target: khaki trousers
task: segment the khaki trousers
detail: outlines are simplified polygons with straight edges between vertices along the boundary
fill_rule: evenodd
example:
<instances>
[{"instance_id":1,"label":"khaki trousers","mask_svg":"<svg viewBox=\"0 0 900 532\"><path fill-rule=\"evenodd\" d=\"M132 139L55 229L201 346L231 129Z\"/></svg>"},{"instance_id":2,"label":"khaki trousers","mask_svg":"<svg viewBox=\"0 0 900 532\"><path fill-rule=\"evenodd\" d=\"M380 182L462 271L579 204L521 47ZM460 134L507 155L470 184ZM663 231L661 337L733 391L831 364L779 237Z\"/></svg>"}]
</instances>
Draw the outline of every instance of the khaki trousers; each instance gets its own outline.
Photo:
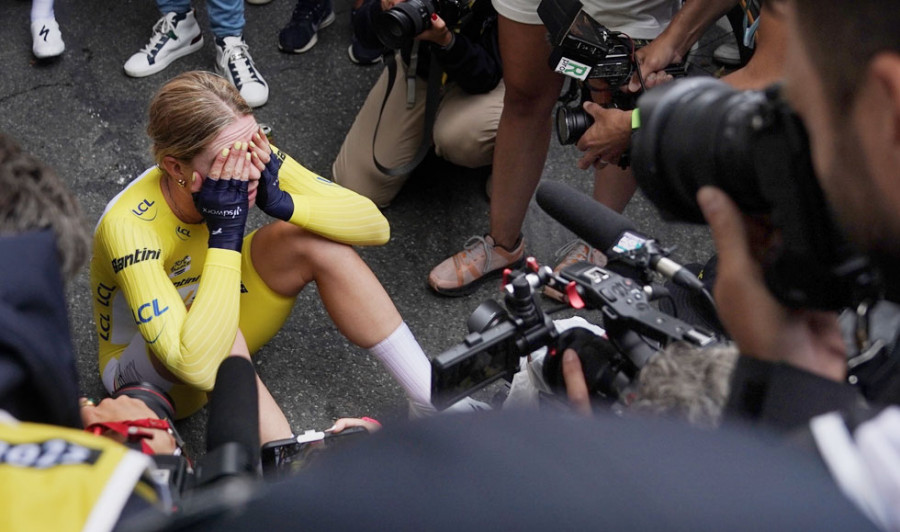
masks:
<instances>
[{"instance_id":1,"label":"khaki trousers","mask_svg":"<svg viewBox=\"0 0 900 532\"><path fill-rule=\"evenodd\" d=\"M457 165L474 168L491 164L496 133L503 104L504 86L502 82L487 94L470 95L453 82L446 86L436 114L433 132L433 142L437 155ZM388 71L386 67L368 95L343 143L332 169L335 182L370 198L380 207L388 206L410 175L389 176L382 173L374 165L372 140L388 81ZM378 160L382 165L390 168L405 164L413 158L421 142L423 130L427 82L417 77L415 106L407 110L406 67L398 54L397 59L397 77L383 112L375 145Z\"/></svg>"}]
</instances>

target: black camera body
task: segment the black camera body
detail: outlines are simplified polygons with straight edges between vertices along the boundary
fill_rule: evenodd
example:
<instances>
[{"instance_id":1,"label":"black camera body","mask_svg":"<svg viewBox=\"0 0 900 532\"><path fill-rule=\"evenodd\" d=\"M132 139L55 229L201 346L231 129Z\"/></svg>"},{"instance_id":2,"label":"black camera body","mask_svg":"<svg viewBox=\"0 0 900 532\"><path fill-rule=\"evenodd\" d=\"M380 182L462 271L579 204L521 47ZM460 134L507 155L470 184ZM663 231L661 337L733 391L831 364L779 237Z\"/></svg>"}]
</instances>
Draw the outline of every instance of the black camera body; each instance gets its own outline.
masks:
<instances>
[{"instance_id":1,"label":"black camera body","mask_svg":"<svg viewBox=\"0 0 900 532\"><path fill-rule=\"evenodd\" d=\"M541 0L537 12L549 32L550 43L553 47L550 58L550 66L557 72L579 80L594 79L605 79L612 85L619 85L631 76L633 47L629 39L611 31L588 15L583 9L583 5L577 0Z\"/></svg>"},{"instance_id":2,"label":"black camera body","mask_svg":"<svg viewBox=\"0 0 900 532\"><path fill-rule=\"evenodd\" d=\"M698 189L705 185L714 185L724 190L746 214L768 216L774 228L780 231L779 243L764 259L765 278L771 292L789 307L834 310L877 298L879 291L879 279L868 260L851 246L839 229L814 174L806 132L799 118L781 97L779 88L775 86L763 91L738 91L719 81L708 78L687 78L655 88L641 97L638 103L641 126L633 135L631 167L642 190L667 218L696 223L706 223L695 199Z\"/></svg>"},{"instance_id":3,"label":"black camera body","mask_svg":"<svg viewBox=\"0 0 900 532\"><path fill-rule=\"evenodd\" d=\"M502 378L508 380L518 371L520 358L546 345L552 354L557 347L559 335L552 320L541 308L536 299L537 289L548 285L566 294L571 307L601 310L608 338L617 349L602 351L603 361L589 365L601 369L585 376L590 388L608 400L615 400L659 348L672 341L683 341L701 348L718 341L713 334L662 312L650 305L644 286L634 280L588 262L580 262L565 268L557 274L529 259L532 271L509 272L509 282L504 286L506 310L493 301L483 302L468 320L470 334L461 342L432 359L432 402L436 408L442 409ZM561 382L561 375L548 380Z\"/></svg>"},{"instance_id":4,"label":"black camera body","mask_svg":"<svg viewBox=\"0 0 900 532\"><path fill-rule=\"evenodd\" d=\"M299 471L306 467L313 458L323 451L344 445L369 434L364 427L349 427L338 433L330 433L312 430L308 430L296 437L268 442L261 447L261 455L262 471L265 478L272 480L279 479Z\"/></svg>"},{"instance_id":5,"label":"black camera body","mask_svg":"<svg viewBox=\"0 0 900 532\"><path fill-rule=\"evenodd\" d=\"M433 14L439 15L449 27L457 26L465 16L471 12L471 3L467 0L408 0L397 4L391 8L378 14L374 20L374 28L377 36L384 46L393 49L399 49L406 43L410 42L421 33L431 27Z\"/></svg>"},{"instance_id":6,"label":"black camera body","mask_svg":"<svg viewBox=\"0 0 900 532\"><path fill-rule=\"evenodd\" d=\"M556 128L559 141L563 145L574 144L593 123L593 117L581 107L584 102L590 100L591 81L603 80L612 92L612 101L606 106L628 110L635 108L636 95L621 92L617 88L626 83L639 68L634 55L636 50L648 44L647 40L633 39L623 33L610 30L587 14L578 0L542 0L538 7L538 14L548 29L552 49L548 65L556 72L571 78L580 85L573 84L562 98L556 113ZM685 76L685 63L677 63L666 66L665 71L675 77ZM627 153L624 159L619 162L624 169L628 166Z\"/></svg>"}]
</instances>

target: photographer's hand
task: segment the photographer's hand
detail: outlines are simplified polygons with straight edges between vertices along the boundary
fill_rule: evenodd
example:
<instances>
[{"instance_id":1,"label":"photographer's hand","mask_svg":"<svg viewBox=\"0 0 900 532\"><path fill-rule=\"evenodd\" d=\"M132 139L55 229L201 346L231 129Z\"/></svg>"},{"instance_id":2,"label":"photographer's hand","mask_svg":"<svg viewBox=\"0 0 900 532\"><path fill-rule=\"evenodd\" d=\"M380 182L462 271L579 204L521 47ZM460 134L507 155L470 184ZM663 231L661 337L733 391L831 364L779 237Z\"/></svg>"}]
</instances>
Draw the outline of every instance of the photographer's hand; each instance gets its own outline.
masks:
<instances>
[{"instance_id":1,"label":"photographer's hand","mask_svg":"<svg viewBox=\"0 0 900 532\"><path fill-rule=\"evenodd\" d=\"M454 36L447 26L445 22L440 16L435 13L431 18L431 26L416 37L417 40L431 41L441 47L447 48L453 40Z\"/></svg>"},{"instance_id":2,"label":"photographer's hand","mask_svg":"<svg viewBox=\"0 0 900 532\"><path fill-rule=\"evenodd\" d=\"M697 195L697 200L711 229L719 256L714 290L721 320L739 347L742 354L774 362L784 362L823 377L842 382L846 375L846 351L835 313L818 311L787 309L774 298L765 285L762 266L753 250L760 241L761 229L759 223L743 216L731 199L721 190L711 187L702 187Z\"/></svg>"},{"instance_id":3,"label":"photographer's hand","mask_svg":"<svg viewBox=\"0 0 900 532\"><path fill-rule=\"evenodd\" d=\"M676 49L665 37L661 36L649 44L635 52L636 61L639 66L644 83L643 88L636 71L632 76L627 85L622 89L626 92L636 93L644 89L649 89L672 80L674 78L664 70L669 64L681 61L683 56Z\"/></svg>"},{"instance_id":4,"label":"photographer's hand","mask_svg":"<svg viewBox=\"0 0 900 532\"><path fill-rule=\"evenodd\" d=\"M576 352L572 349L566 349L563 354L562 365L562 373L566 387L567 395L573 409L576 413L588 416L592 415L592 409L589 392L580 360Z\"/></svg>"},{"instance_id":5,"label":"photographer's hand","mask_svg":"<svg viewBox=\"0 0 900 532\"><path fill-rule=\"evenodd\" d=\"M580 151L585 152L576 165L583 170L587 169L593 165L599 168L611 163L617 163L620 157L629 147L631 138L631 111L625 111L618 109L607 109L593 102L585 102L583 108L594 117L594 122L585 132L578 141L576 146Z\"/></svg>"},{"instance_id":6,"label":"photographer's hand","mask_svg":"<svg viewBox=\"0 0 900 532\"><path fill-rule=\"evenodd\" d=\"M114 399L110 398L103 399L98 405L94 405L88 401L82 401L80 412L83 425L87 427L99 423L122 421L128 421L140 419L160 419L142 400L123 395ZM150 438L144 439L156 454L173 454L176 448L175 438L167 430L148 428L140 428L145 432L151 434ZM113 431L109 431L103 435L124 443L125 437Z\"/></svg>"}]
</instances>

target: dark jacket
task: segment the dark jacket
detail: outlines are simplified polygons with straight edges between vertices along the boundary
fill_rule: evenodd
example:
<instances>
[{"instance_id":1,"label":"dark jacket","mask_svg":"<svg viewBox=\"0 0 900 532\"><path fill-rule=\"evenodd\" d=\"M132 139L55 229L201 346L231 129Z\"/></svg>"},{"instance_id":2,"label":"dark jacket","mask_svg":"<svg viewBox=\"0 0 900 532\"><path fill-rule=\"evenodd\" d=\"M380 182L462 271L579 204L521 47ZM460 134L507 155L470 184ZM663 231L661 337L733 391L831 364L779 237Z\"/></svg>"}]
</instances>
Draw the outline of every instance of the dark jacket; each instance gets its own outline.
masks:
<instances>
[{"instance_id":1,"label":"dark jacket","mask_svg":"<svg viewBox=\"0 0 900 532\"><path fill-rule=\"evenodd\" d=\"M419 45L417 75L426 80L428 76L431 57L437 60L448 77L448 81L453 81L470 94L486 93L494 89L502 78L502 68L498 42L497 21L497 14L489 0L476 0L473 5L471 14L464 18L449 50L443 50L432 42L421 41ZM359 42L368 48L379 48L381 44L375 33L373 21L381 11L380 2L369 0L362 6L353 28ZM401 49L401 54L405 62L409 64L413 41L409 41Z\"/></svg>"},{"instance_id":2,"label":"dark jacket","mask_svg":"<svg viewBox=\"0 0 900 532\"><path fill-rule=\"evenodd\" d=\"M0 340L0 409L6 410L20 420L80 428L81 424L78 408L77 376L59 259L53 231L42 231L13 236L0 237Z\"/></svg>"}]
</instances>

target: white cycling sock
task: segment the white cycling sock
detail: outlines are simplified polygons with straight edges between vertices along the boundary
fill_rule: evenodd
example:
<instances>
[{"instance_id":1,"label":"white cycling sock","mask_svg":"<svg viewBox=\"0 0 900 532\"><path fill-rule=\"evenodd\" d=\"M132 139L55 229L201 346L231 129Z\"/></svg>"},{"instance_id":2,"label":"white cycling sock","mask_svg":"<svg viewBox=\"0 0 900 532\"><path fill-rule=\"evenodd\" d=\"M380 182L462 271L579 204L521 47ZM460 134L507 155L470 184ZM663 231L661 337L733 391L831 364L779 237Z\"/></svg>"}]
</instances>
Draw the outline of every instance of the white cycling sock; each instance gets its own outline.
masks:
<instances>
[{"instance_id":1,"label":"white cycling sock","mask_svg":"<svg viewBox=\"0 0 900 532\"><path fill-rule=\"evenodd\" d=\"M429 360L416 340L406 323L402 322L388 337L369 349L371 353L384 363L390 373L401 385L412 402L425 406L430 406L431 372L431 366Z\"/></svg>"},{"instance_id":2,"label":"white cycling sock","mask_svg":"<svg viewBox=\"0 0 900 532\"><path fill-rule=\"evenodd\" d=\"M32 22L39 20L54 19L54 9L53 11L54 0L33 0L30 18Z\"/></svg>"}]
</instances>

